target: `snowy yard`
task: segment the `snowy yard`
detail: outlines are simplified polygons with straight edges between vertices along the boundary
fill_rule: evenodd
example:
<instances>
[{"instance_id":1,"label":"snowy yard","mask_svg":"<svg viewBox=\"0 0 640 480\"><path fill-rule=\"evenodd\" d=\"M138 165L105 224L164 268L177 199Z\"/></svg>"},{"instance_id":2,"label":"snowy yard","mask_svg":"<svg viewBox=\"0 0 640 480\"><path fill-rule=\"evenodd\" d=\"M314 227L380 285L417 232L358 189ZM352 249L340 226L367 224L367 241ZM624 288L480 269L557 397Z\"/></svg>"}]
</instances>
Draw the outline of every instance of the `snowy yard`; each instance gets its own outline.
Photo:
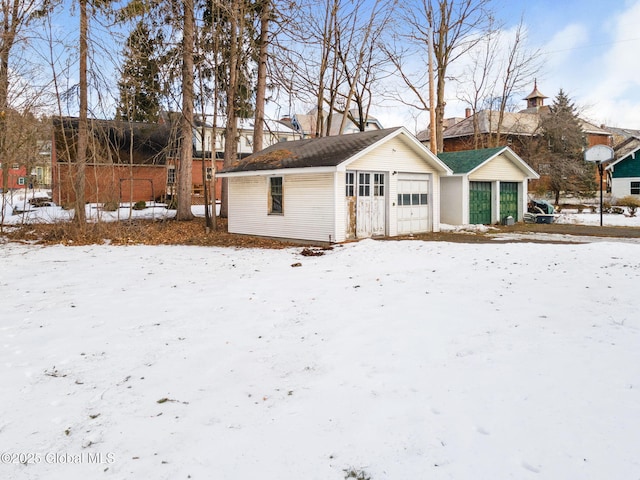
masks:
<instances>
[{"instance_id":1,"label":"snowy yard","mask_svg":"<svg viewBox=\"0 0 640 480\"><path fill-rule=\"evenodd\" d=\"M1 346L0 425L1 478L6 479L259 479L264 480L369 478L373 480L444 479L640 479L640 300L640 244L605 242L577 245L511 244L468 244L410 241L364 241L335 248L318 257L302 257L299 248L280 250L145 246L38 247L13 244L0 245Z\"/></svg>"}]
</instances>

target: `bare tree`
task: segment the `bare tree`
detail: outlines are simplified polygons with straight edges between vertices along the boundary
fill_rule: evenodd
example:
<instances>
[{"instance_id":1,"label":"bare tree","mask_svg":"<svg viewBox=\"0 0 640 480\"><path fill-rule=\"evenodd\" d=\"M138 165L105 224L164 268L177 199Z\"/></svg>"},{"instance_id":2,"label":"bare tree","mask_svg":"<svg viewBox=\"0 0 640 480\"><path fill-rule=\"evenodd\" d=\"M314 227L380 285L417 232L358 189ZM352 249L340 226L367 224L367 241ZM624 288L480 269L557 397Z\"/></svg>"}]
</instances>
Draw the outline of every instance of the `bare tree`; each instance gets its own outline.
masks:
<instances>
[{"instance_id":1,"label":"bare tree","mask_svg":"<svg viewBox=\"0 0 640 480\"><path fill-rule=\"evenodd\" d=\"M11 84L10 68L12 51L18 42L22 42L21 35L32 20L48 7L48 1L34 0L2 0L0 7L0 159L3 159L2 164L3 179L1 187L3 192L7 191L9 175L9 163L7 159L7 119L10 114L10 92Z\"/></svg>"},{"instance_id":2,"label":"bare tree","mask_svg":"<svg viewBox=\"0 0 640 480\"><path fill-rule=\"evenodd\" d=\"M359 114L358 119L350 118L356 121L360 130L364 132L368 110L372 100L370 90L371 84L375 82L377 73L382 69L382 60L376 57L381 38L388 27L395 12L397 0L376 0L370 11L368 21L361 25L357 24L357 14L354 18L353 24L348 30L349 38L346 47L339 42L338 52L349 90L346 96L339 133L343 132L350 114L350 107L352 100L355 100ZM338 39L342 38L340 31Z\"/></svg>"},{"instance_id":3,"label":"bare tree","mask_svg":"<svg viewBox=\"0 0 640 480\"><path fill-rule=\"evenodd\" d=\"M79 117L77 151L76 156L74 178L75 201L74 204L74 220L77 225L82 226L86 223L85 196L85 183L88 137L88 90L87 71L88 49L88 23L87 0L79 0L80 18L79 55L80 53L79 66Z\"/></svg>"},{"instance_id":4,"label":"bare tree","mask_svg":"<svg viewBox=\"0 0 640 480\"><path fill-rule=\"evenodd\" d=\"M314 106L315 121L312 136L325 136L335 131L342 132L347 120L365 123L368 109L371 103L371 87L381 78L386 58L382 58L379 49L380 38L388 32L396 4L396 0L377 0L372 3L363 1L347 2L340 0L322 0L315 2L305 3L283 16L289 15L289 20L278 39L278 48L275 59L274 80L288 95ZM350 112L352 103L356 104L361 119L355 118Z\"/></svg>"},{"instance_id":5,"label":"bare tree","mask_svg":"<svg viewBox=\"0 0 640 480\"><path fill-rule=\"evenodd\" d=\"M521 90L535 75L538 71L540 67L540 50L529 50L526 46L526 40L527 36L523 18L517 27L513 38L508 48L508 53L506 58L503 62L503 66L500 70L499 114L495 140L492 146L499 146L501 142L501 133L505 114L512 98L513 93Z\"/></svg>"},{"instance_id":6,"label":"bare tree","mask_svg":"<svg viewBox=\"0 0 640 480\"><path fill-rule=\"evenodd\" d=\"M445 90L448 68L471 49L483 38L492 22L492 14L489 8L492 0L416 0L405 5L403 19L410 29L406 32L401 34L399 40L406 42L415 50L422 52L420 57L427 60L430 36L433 40L436 80L436 107L429 104L423 93L428 82L425 73L428 68L412 69L407 67L406 57L410 50L406 47L393 50L388 49L392 60L398 70L403 81L418 100L418 104L424 111L435 107L436 119L435 124L437 144L437 151L442 151L443 145L442 136L446 103ZM410 101L404 101L409 105L414 104Z\"/></svg>"},{"instance_id":7,"label":"bare tree","mask_svg":"<svg viewBox=\"0 0 640 480\"><path fill-rule=\"evenodd\" d=\"M498 52L496 45L497 30L489 33L476 47L470 51L470 61L460 79L461 89L458 94L458 98L466 103L471 110L473 125L473 149L478 149L484 147L480 133L480 110L486 107L487 99L492 98L496 87L497 79L492 73L495 69L496 59Z\"/></svg>"}]
</instances>

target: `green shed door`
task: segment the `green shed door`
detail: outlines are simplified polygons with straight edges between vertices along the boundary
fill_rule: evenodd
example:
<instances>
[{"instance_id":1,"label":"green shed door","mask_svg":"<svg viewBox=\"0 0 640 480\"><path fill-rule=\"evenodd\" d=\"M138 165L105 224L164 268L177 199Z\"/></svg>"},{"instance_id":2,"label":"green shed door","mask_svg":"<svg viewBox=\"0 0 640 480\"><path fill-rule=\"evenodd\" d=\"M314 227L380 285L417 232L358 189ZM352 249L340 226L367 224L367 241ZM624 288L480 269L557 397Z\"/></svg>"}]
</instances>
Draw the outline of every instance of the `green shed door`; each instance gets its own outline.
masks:
<instances>
[{"instance_id":1,"label":"green shed door","mask_svg":"<svg viewBox=\"0 0 640 480\"><path fill-rule=\"evenodd\" d=\"M500 214L501 220L509 216L513 217L514 221L518 221L518 182L500 182Z\"/></svg>"},{"instance_id":2,"label":"green shed door","mask_svg":"<svg viewBox=\"0 0 640 480\"><path fill-rule=\"evenodd\" d=\"M469 187L469 196L470 200L469 219L470 224L491 224L491 182L470 182Z\"/></svg>"}]
</instances>

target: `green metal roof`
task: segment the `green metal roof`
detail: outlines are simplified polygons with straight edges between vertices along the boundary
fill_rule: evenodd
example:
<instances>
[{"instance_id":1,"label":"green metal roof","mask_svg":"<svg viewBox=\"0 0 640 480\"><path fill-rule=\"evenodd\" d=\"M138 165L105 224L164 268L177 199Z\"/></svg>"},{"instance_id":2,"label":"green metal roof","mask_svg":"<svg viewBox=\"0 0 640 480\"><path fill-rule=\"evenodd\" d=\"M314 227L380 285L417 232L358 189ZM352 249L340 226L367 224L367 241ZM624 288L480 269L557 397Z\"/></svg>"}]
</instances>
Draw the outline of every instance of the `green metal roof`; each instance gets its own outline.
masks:
<instances>
[{"instance_id":1,"label":"green metal roof","mask_svg":"<svg viewBox=\"0 0 640 480\"><path fill-rule=\"evenodd\" d=\"M444 162L448 167L452 169L454 174L462 174L470 172L486 161L505 149L504 145L503 147L499 147L486 149L470 150L451 152L443 152L438 154L438 158Z\"/></svg>"}]
</instances>

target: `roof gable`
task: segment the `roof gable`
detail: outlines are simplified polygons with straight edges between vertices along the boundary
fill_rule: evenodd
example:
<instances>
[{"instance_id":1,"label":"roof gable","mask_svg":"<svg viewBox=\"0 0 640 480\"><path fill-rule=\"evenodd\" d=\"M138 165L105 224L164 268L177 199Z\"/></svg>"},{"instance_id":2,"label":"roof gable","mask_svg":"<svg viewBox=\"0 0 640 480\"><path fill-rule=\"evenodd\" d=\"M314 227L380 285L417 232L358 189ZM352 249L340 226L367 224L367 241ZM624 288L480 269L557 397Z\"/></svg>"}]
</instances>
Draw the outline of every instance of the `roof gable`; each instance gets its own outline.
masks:
<instances>
[{"instance_id":1,"label":"roof gable","mask_svg":"<svg viewBox=\"0 0 640 480\"><path fill-rule=\"evenodd\" d=\"M440 153L438 156L454 173L460 175L472 173L499 155L504 155L530 178L539 178L539 175L514 152L507 146L493 148Z\"/></svg>"},{"instance_id":2,"label":"roof gable","mask_svg":"<svg viewBox=\"0 0 640 480\"><path fill-rule=\"evenodd\" d=\"M469 173L476 169L504 149L506 147L498 147L496 148L458 151L454 152L447 152L439 153L438 156L445 164L451 168L454 174L462 174Z\"/></svg>"},{"instance_id":3,"label":"roof gable","mask_svg":"<svg viewBox=\"0 0 640 480\"><path fill-rule=\"evenodd\" d=\"M630 137L614 147L614 152L617 159L606 166L606 169L612 170L617 165L630 159L635 160L636 156L636 152L640 151L640 137Z\"/></svg>"}]
</instances>

